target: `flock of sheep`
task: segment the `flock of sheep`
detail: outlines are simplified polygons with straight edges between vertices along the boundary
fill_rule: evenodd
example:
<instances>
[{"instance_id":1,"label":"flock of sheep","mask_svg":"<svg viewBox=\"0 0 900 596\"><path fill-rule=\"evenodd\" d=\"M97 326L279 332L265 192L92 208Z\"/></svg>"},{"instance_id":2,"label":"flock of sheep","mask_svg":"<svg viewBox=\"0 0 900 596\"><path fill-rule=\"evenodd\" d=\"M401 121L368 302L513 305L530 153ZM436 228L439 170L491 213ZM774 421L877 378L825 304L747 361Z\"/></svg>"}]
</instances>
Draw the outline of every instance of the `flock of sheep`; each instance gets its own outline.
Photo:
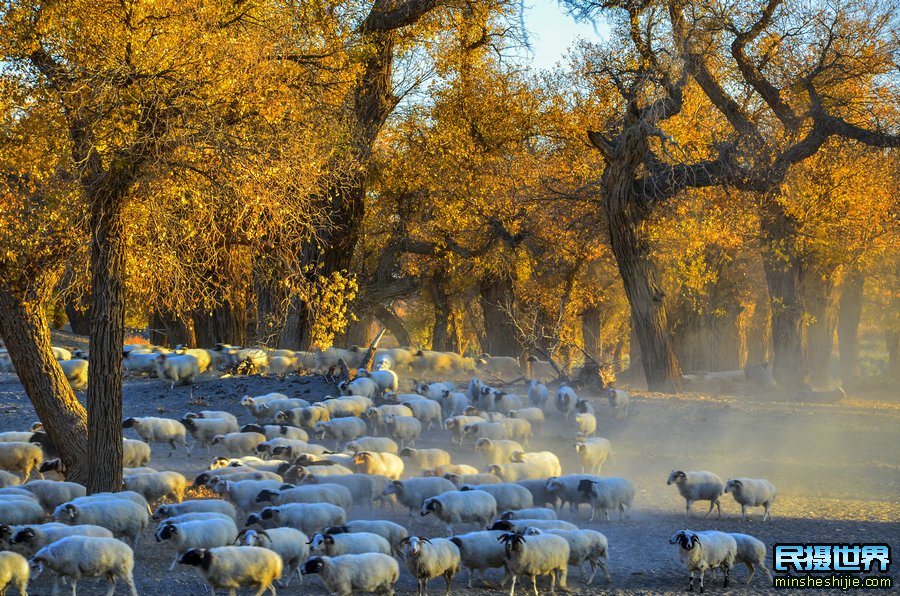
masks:
<instances>
[{"instance_id":1,"label":"flock of sheep","mask_svg":"<svg viewBox=\"0 0 900 596\"><path fill-rule=\"evenodd\" d=\"M590 586L598 569L609 582L607 537L585 526L618 510L620 520L633 505L636 489L627 478L598 476L613 449L609 440L595 436L599 406L564 383L553 395L538 377L528 383L526 396L506 392L473 377L464 389L451 382L412 383L413 393L401 393L398 374L465 375L468 365L456 354L396 349L376 352L374 371L359 370L355 379L338 385L340 396L311 401L278 393L242 398L246 422L225 411L190 412L181 419L133 416L122 424L141 439L124 439L124 491L87 495L83 486L65 480L66 471L38 422L27 432L0 432L0 596L12 585L25 595L28 581L46 569L55 573L54 594L68 581L74 596L79 577L106 577L111 595L120 579L137 595L133 579L134 551L142 533L156 521L155 541L173 553L170 571L178 564L195 567L212 591L252 587L258 595L289 584L295 575L317 574L331 595L372 592L392 594L403 562L424 596L429 580L443 577L448 595L457 572L468 570L468 586L491 569L503 569L502 586L509 585L512 596L519 578L530 578L535 595L539 576L549 576L551 592L567 588L568 568L575 565ZM352 367L363 363L361 350L334 350L310 354L219 346L213 350L126 349L126 369L152 371L172 384L190 382L203 370L250 360L260 369L283 372L302 367L322 370L342 358ZM757 567L767 574L764 543L746 534L683 530L671 537L690 576L690 590L698 573L701 593L706 571L723 571L726 588L732 566L742 562L749 570L748 584ZM668 478L685 500L688 518L695 501L709 501L708 517L726 492L741 506L743 520L749 507L764 507L763 520L768 519L777 491L768 480L748 478L723 479L710 472L676 470ZM571 430L580 471L564 470L556 453L527 450L548 416L560 417ZM225 450L194 478L148 467L153 443L199 457L198 450ZM441 523L446 537L413 536L405 526L387 520L352 519L354 513L371 516L377 507L397 507ZM417 439L431 429L444 432L448 446L470 444L483 460L482 468L454 462L448 449L415 447ZM611 388L605 392L612 418L627 418L630 394ZM484 355L478 362L496 377L517 374L509 362ZM187 492L203 488L217 497L184 499ZM590 505L591 517L577 526L579 505ZM540 361L531 361L533 375L541 374ZM557 518L568 508L571 522Z\"/></svg>"}]
</instances>

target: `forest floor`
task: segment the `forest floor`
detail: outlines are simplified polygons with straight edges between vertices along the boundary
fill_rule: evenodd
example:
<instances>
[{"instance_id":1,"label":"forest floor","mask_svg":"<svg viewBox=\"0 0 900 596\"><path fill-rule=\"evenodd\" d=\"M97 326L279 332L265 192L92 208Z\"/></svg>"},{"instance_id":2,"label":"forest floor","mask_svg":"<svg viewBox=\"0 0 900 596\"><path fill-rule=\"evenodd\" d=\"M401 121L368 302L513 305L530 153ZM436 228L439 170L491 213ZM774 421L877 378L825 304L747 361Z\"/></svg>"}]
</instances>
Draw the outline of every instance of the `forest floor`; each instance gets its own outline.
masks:
<instances>
[{"instance_id":1,"label":"forest floor","mask_svg":"<svg viewBox=\"0 0 900 596\"><path fill-rule=\"evenodd\" d=\"M611 585L599 573L592 587L586 587L576 569L570 568L569 588L581 594L608 592L626 594L684 592L688 579L668 538L681 528L751 533L769 545L769 568L773 543L889 543L894 554L900 552L900 396L896 392L848 397L834 405L789 403L764 396L733 396L690 393L677 396L639 394L634 397L626 420L613 420L604 401L597 400L599 435L611 439L615 455L601 473L629 478L638 489L634 507L625 520L589 524L609 538ZM242 396L278 391L295 397L314 398L332 392L319 377L289 377L283 380L259 376L223 378L204 376L194 386L171 389L157 379L129 379L125 384L124 415L181 417L186 411L206 409L227 410L250 422L238 402ZM668 473L673 469L714 471L724 479L739 476L769 478L779 488L772 521L761 523L761 509L752 510L752 521L741 522L739 507L729 495L722 495L723 517L684 519L684 503L673 486L665 486ZM166 572L172 553L155 542L150 528L143 535L136 556L135 576L140 595L204 595L204 587L195 569L182 567ZM0 431L26 429L37 418L14 375L0 375ZM566 472L580 472L573 450L573 431L556 412L550 412L542 433L530 445L531 450L549 450L559 455ZM151 467L181 471L190 478L205 469L213 455L197 449L190 458L181 451L167 458L168 447L154 445ZM443 530L429 518L409 517L405 512L352 510L350 518L383 517L405 525L414 533L433 537ZM417 446L449 449L458 463L482 464L470 446L453 448L445 431L427 432ZM758 573L749 587L744 584L747 571L741 566L733 575L733 592L772 593L771 585ZM306 576L302 584L294 582L282 594L326 594L318 578ZM82 595L105 594L105 581L86 579L78 583ZM455 594L502 593L484 588L466 590L464 573L453 582ZM413 594L416 584L402 565L398 593ZM50 594L50 580L45 575L31 585L31 595ZM560 516L588 528L586 508L576 518L566 511ZM721 592L721 579L707 580L707 591ZM434 580L430 589L443 591L443 580ZM694 510L705 514L702 502ZM496 569L489 577L500 577Z\"/></svg>"}]
</instances>

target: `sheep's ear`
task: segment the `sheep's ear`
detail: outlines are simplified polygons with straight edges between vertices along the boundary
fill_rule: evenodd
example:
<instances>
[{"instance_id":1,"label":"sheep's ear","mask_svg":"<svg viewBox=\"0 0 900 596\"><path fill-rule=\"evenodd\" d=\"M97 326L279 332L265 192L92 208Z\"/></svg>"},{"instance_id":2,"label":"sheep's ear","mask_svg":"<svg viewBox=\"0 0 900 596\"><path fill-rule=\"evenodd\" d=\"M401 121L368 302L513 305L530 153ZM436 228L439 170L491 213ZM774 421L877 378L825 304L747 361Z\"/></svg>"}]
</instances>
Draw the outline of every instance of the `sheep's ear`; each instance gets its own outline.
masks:
<instances>
[{"instance_id":1,"label":"sheep's ear","mask_svg":"<svg viewBox=\"0 0 900 596\"><path fill-rule=\"evenodd\" d=\"M679 542L679 539L683 532L677 532L669 540L670 544L675 544Z\"/></svg>"},{"instance_id":2,"label":"sheep's ear","mask_svg":"<svg viewBox=\"0 0 900 596\"><path fill-rule=\"evenodd\" d=\"M696 534L692 534L691 536L691 540L692 546L696 544L701 544L701 542L699 538Z\"/></svg>"}]
</instances>

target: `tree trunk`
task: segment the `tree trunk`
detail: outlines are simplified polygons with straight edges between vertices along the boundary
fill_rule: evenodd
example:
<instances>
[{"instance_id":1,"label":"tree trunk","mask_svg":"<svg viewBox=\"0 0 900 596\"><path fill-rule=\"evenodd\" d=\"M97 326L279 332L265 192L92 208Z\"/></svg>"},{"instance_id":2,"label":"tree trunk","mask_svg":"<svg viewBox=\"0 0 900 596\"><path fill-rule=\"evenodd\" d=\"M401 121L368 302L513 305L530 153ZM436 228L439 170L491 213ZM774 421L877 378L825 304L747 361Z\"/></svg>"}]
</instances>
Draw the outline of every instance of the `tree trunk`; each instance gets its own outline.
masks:
<instances>
[{"instance_id":1,"label":"tree trunk","mask_svg":"<svg viewBox=\"0 0 900 596\"><path fill-rule=\"evenodd\" d=\"M644 373L643 359L641 352L640 343L637 336L636 327L632 316L631 325L629 331L629 363L628 376L630 384L635 387L642 386L646 386L646 379Z\"/></svg>"},{"instance_id":2,"label":"tree trunk","mask_svg":"<svg viewBox=\"0 0 900 596\"><path fill-rule=\"evenodd\" d=\"M52 352L49 329L43 315L42 302L43 297L33 296L33 300L16 298L6 290L0 290L0 332L20 381L30 399L41 422L67 468L69 481L87 484L91 463L87 457L87 413L83 405L79 402Z\"/></svg>"},{"instance_id":3,"label":"tree trunk","mask_svg":"<svg viewBox=\"0 0 900 596\"><path fill-rule=\"evenodd\" d=\"M841 377L844 389L850 389L858 387L860 380L858 327L860 323L865 281L865 276L858 268L853 267L847 274L841 287L841 294L837 326Z\"/></svg>"},{"instance_id":4,"label":"tree trunk","mask_svg":"<svg viewBox=\"0 0 900 596\"><path fill-rule=\"evenodd\" d=\"M515 308L515 300L512 277L508 275L497 275L489 274L482 278L479 283L480 303L482 309L485 335L482 344L482 350L493 356L509 356L518 357L522 354L523 348L518 339L516 323L514 318Z\"/></svg>"},{"instance_id":5,"label":"tree trunk","mask_svg":"<svg viewBox=\"0 0 900 596\"><path fill-rule=\"evenodd\" d=\"M601 309L595 305L583 310L580 315L581 321L583 348L590 356L599 361L601 357Z\"/></svg>"},{"instance_id":6,"label":"tree trunk","mask_svg":"<svg viewBox=\"0 0 900 596\"><path fill-rule=\"evenodd\" d=\"M90 370L87 393L88 411L88 458L91 464L87 487L88 493L103 492L114 492L122 490L122 461L123 453L122 430L122 368L126 288L125 283L125 227L123 213L122 195L110 197L95 197L91 202L91 257L92 317L90 343Z\"/></svg>"},{"instance_id":7,"label":"tree trunk","mask_svg":"<svg viewBox=\"0 0 900 596\"><path fill-rule=\"evenodd\" d=\"M900 382L900 331L893 329L887 329L885 332L885 339L888 356L888 366L887 375L889 379Z\"/></svg>"},{"instance_id":8,"label":"tree trunk","mask_svg":"<svg viewBox=\"0 0 900 596\"><path fill-rule=\"evenodd\" d=\"M65 307L66 314L73 334L88 336L90 332L90 308L82 309L82 305L77 303L72 298L66 302Z\"/></svg>"},{"instance_id":9,"label":"tree trunk","mask_svg":"<svg viewBox=\"0 0 900 596\"><path fill-rule=\"evenodd\" d=\"M760 220L764 238L763 263L770 300L773 353L773 375L777 383L789 390L799 389L806 377L807 365L803 343L802 324L804 308L800 288L800 260L796 250L796 221L785 212L781 204L770 195L763 199Z\"/></svg>"},{"instance_id":10,"label":"tree trunk","mask_svg":"<svg viewBox=\"0 0 900 596\"><path fill-rule=\"evenodd\" d=\"M347 346L365 346L371 344L370 333L370 329L372 322L371 315L357 312L358 320L350 322L345 333Z\"/></svg>"},{"instance_id":11,"label":"tree trunk","mask_svg":"<svg viewBox=\"0 0 900 596\"><path fill-rule=\"evenodd\" d=\"M211 312L203 311L195 311L192 316L196 346L201 347L211 347L218 343L225 343L237 345L243 345L245 341L245 324L241 324L242 318L238 316L237 310L231 300L227 300L213 308Z\"/></svg>"},{"instance_id":12,"label":"tree trunk","mask_svg":"<svg viewBox=\"0 0 900 596\"><path fill-rule=\"evenodd\" d=\"M174 313L161 310L155 310L151 316L150 321L151 327L150 340L154 345L158 345L173 348L177 345L190 346L196 345L195 337L191 329L181 317Z\"/></svg>"},{"instance_id":13,"label":"tree trunk","mask_svg":"<svg viewBox=\"0 0 900 596\"><path fill-rule=\"evenodd\" d=\"M771 333L769 311L769 302L767 290L762 286L755 294L751 312L746 320L746 328L744 334L746 338L746 364L761 364L769 361L770 353Z\"/></svg>"},{"instance_id":14,"label":"tree trunk","mask_svg":"<svg viewBox=\"0 0 900 596\"><path fill-rule=\"evenodd\" d=\"M452 319L452 305L450 297L446 289L447 276L445 271L440 270L431 278L428 288L431 297L434 310L434 320L433 324L431 350L457 352L458 348L455 331Z\"/></svg>"},{"instance_id":15,"label":"tree trunk","mask_svg":"<svg viewBox=\"0 0 900 596\"><path fill-rule=\"evenodd\" d=\"M645 235L645 221L648 214L632 193L632 176L627 169L629 165L614 162L608 164L603 176L604 201L609 229L611 244L631 309L633 325L640 347L644 372L649 390L670 393L677 392L681 373L669 331L665 297L658 268L652 257L650 242Z\"/></svg>"},{"instance_id":16,"label":"tree trunk","mask_svg":"<svg viewBox=\"0 0 900 596\"><path fill-rule=\"evenodd\" d=\"M410 336L401 318L392 310L380 304L374 305L373 314L394 336L399 346L410 346L412 343Z\"/></svg>"},{"instance_id":17,"label":"tree trunk","mask_svg":"<svg viewBox=\"0 0 900 596\"><path fill-rule=\"evenodd\" d=\"M806 346L810 381L815 386L826 388L829 386L829 374L830 362L834 347L834 340L837 323L837 285L834 281L834 270L824 273L805 267L801 272L801 287L805 309L811 320L806 328Z\"/></svg>"}]
</instances>

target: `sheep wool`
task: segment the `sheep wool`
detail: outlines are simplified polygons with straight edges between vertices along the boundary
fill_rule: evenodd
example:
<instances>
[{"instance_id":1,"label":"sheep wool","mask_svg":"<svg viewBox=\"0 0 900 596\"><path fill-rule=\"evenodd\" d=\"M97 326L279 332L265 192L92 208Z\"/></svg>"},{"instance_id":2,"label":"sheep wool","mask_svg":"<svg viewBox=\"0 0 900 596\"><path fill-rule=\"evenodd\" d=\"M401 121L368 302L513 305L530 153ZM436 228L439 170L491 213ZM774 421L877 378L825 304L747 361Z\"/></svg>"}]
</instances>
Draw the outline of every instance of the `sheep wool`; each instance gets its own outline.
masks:
<instances>
[{"instance_id":1,"label":"sheep wool","mask_svg":"<svg viewBox=\"0 0 900 596\"><path fill-rule=\"evenodd\" d=\"M201 576L213 592L222 589L227 589L233 595L238 588L248 587L257 588L256 596L260 596L267 588L273 596L277 593L272 583L282 575L283 565L281 557L273 551L265 548L250 546L225 546L207 549L198 548L189 550L180 556L177 563L197 567Z\"/></svg>"}]
</instances>

